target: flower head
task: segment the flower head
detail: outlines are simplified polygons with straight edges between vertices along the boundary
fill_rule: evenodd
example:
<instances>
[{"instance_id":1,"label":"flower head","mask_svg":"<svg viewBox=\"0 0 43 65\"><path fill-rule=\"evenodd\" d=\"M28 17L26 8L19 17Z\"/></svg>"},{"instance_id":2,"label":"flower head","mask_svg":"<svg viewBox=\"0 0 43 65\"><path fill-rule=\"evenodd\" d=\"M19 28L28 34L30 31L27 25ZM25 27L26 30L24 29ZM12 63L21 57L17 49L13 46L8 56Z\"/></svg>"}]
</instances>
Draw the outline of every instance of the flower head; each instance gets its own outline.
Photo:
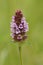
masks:
<instances>
[{"instance_id":1,"label":"flower head","mask_svg":"<svg viewBox=\"0 0 43 65\"><path fill-rule=\"evenodd\" d=\"M11 37L15 40L20 41L25 39L26 38L27 38L26 32L28 31L28 23L26 21L24 16L23 15L21 10L17 10L15 13L15 16L12 16L12 21L10 25L11 35Z\"/></svg>"}]
</instances>

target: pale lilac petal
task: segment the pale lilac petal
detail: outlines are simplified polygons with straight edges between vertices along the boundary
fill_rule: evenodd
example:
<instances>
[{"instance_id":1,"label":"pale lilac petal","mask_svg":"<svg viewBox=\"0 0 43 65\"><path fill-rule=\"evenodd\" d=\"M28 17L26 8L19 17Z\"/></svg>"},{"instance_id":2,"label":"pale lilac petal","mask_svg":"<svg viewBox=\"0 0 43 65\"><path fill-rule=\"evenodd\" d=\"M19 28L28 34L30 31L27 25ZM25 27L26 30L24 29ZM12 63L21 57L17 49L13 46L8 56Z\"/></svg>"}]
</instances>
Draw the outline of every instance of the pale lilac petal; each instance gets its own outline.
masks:
<instances>
[{"instance_id":1,"label":"pale lilac petal","mask_svg":"<svg viewBox=\"0 0 43 65\"><path fill-rule=\"evenodd\" d=\"M10 27L14 27L12 28L16 27L16 23L12 22L11 23Z\"/></svg>"},{"instance_id":2,"label":"pale lilac petal","mask_svg":"<svg viewBox=\"0 0 43 65\"><path fill-rule=\"evenodd\" d=\"M16 24L16 30L18 30L18 26Z\"/></svg>"},{"instance_id":3,"label":"pale lilac petal","mask_svg":"<svg viewBox=\"0 0 43 65\"><path fill-rule=\"evenodd\" d=\"M27 25L25 18L22 22L21 20L21 23L24 23L24 29L26 33L28 30L28 23Z\"/></svg>"},{"instance_id":4,"label":"pale lilac petal","mask_svg":"<svg viewBox=\"0 0 43 65\"><path fill-rule=\"evenodd\" d=\"M21 23L19 26L20 29L23 29L23 25Z\"/></svg>"},{"instance_id":5,"label":"pale lilac petal","mask_svg":"<svg viewBox=\"0 0 43 65\"><path fill-rule=\"evenodd\" d=\"M25 19L25 17L23 17L22 20L23 22Z\"/></svg>"},{"instance_id":6,"label":"pale lilac petal","mask_svg":"<svg viewBox=\"0 0 43 65\"><path fill-rule=\"evenodd\" d=\"M21 24L25 22L21 20Z\"/></svg>"},{"instance_id":7,"label":"pale lilac petal","mask_svg":"<svg viewBox=\"0 0 43 65\"><path fill-rule=\"evenodd\" d=\"M21 19L21 23L26 23L26 20L24 20L22 21Z\"/></svg>"},{"instance_id":8,"label":"pale lilac petal","mask_svg":"<svg viewBox=\"0 0 43 65\"><path fill-rule=\"evenodd\" d=\"M12 22L15 22L15 16L12 16Z\"/></svg>"},{"instance_id":9,"label":"pale lilac petal","mask_svg":"<svg viewBox=\"0 0 43 65\"><path fill-rule=\"evenodd\" d=\"M13 39L15 35L12 33L10 35Z\"/></svg>"},{"instance_id":10,"label":"pale lilac petal","mask_svg":"<svg viewBox=\"0 0 43 65\"><path fill-rule=\"evenodd\" d=\"M12 16L12 19L16 18L14 17L16 16Z\"/></svg>"},{"instance_id":11,"label":"pale lilac petal","mask_svg":"<svg viewBox=\"0 0 43 65\"><path fill-rule=\"evenodd\" d=\"M15 22L11 22L10 25L11 25Z\"/></svg>"},{"instance_id":12,"label":"pale lilac petal","mask_svg":"<svg viewBox=\"0 0 43 65\"><path fill-rule=\"evenodd\" d=\"M16 31L16 35L17 34L20 32Z\"/></svg>"},{"instance_id":13,"label":"pale lilac petal","mask_svg":"<svg viewBox=\"0 0 43 65\"><path fill-rule=\"evenodd\" d=\"M21 31L16 31L16 34L19 34L20 32Z\"/></svg>"},{"instance_id":14,"label":"pale lilac petal","mask_svg":"<svg viewBox=\"0 0 43 65\"><path fill-rule=\"evenodd\" d=\"M13 28L10 29L12 33L15 33L15 29Z\"/></svg>"},{"instance_id":15,"label":"pale lilac petal","mask_svg":"<svg viewBox=\"0 0 43 65\"><path fill-rule=\"evenodd\" d=\"M22 37L23 36L19 35L18 34L17 39L22 39Z\"/></svg>"},{"instance_id":16,"label":"pale lilac petal","mask_svg":"<svg viewBox=\"0 0 43 65\"><path fill-rule=\"evenodd\" d=\"M24 16L21 20L21 23L25 23L26 21Z\"/></svg>"},{"instance_id":17,"label":"pale lilac petal","mask_svg":"<svg viewBox=\"0 0 43 65\"><path fill-rule=\"evenodd\" d=\"M24 25L24 32L27 32L28 30L28 24L26 22Z\"/></svg>"},{"instance_id":18,"label":"pale lilac petal","mask_svg":"<svg viewBox=\"0 0 43 65\"><path fill-rule=\"evenodd\" d=\"M19 35L20 31L17 27L16 32L17 35L18 33Z\"/></svg>"},{"instance_id":19,"label":"pale lilac petal","mask_svg":"<svg viewBox=\"0 0 43 65\"><path fill-rule=\"evenodd\" d=\"M15 22L14 18L13 20L12 18L12 22Z\"/></svg>"}]
</instances>

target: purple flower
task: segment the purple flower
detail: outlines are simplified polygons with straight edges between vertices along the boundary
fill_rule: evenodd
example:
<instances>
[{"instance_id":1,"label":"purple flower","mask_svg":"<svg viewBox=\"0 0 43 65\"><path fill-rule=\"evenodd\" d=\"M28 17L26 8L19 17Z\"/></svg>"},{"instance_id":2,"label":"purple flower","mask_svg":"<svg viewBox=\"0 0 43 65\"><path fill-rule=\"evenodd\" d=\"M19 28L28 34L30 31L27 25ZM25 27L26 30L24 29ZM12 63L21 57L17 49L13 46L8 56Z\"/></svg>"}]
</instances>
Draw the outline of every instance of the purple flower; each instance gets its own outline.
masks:
<instances>
[{"instance_id":1,"label":"purple flower","mask_svg":"<svg viewBox=\"0 0 43 65\"><path fill-rule=\"evenodd\" d=\"M16 34L19 34L20 32L19 28L16 29Z\"/></svg>"},{"instance_id":2,"label":"purple flower","mask_svg":"<svg viewBox=\"0 0 43 65\"><path fill-rule=\"evenodd\" d=\"M28 23L26 21L25 17L23 17L23 15L21 11L19 9L17 12L16 10L15 16L12 16L12 22L10 24L11 36L14 40L20 41L26 39L27 37L26 33L28 30Z\"/></svg>"},{"instance_id":3,"label":"purple flower","mask_svg":"<svg viewBox=\"0 0 43 65\"><path fill-rule=\"evenodd\" d=\"M19 26L20 29L23 29L23 25L21 23Z\"/></svg>"},{"instance_id":4,"label":"purple flower","mask_svg":"<svg viewBox=\"0 0 43 65\"><path fill-rule=\"evenodd\" d=\"M15 35L16 34L12 33L10 35L13 39Z\"/></svg>"},{"instance_id":5,"label":"purple flower","mask_svg":"<svg viewBox=\"0 0 43 65\"><path fill-rule=\"evenodd\" d=\"M12 16L12 22L15 22L15 16Z\"/></svg>"},{"instance_id":6,"label":"purple flower","mask_svg":"<svg viewBox=\"0 0 43 65\"><path fill-rule=\"evenodd\" d=\"M9 30L13 33L17 33L16 32L14 28L12 28Z\"/></svg>"},{"instance_id":7,"label":"purple flower","mask_svg":"<svg viewBox=\"0 0 43 65\"><path fill-rule=\"evenodd\" d=\"M19 34L17 37L17 38L19 41L22 40L22 36Z\"/></svg>"},{"instance_id":8,"label":"purple flower","mask_svg":"<svg viewBox=\"0 0 43 65\"><path fill-rule=\"evenodd\" d=\"M10 27L14 28L15 27L17 26L16 23L12 22L10 23Z\"/></svg>"},{"instance_id":9,"label":"purple flower","mask_svg":"<svg viewBox=\"0 0 43 65\"><path fill-rule=\"evenodd\" d=\"M28 23L24 23L24 31L27 32L28 30Z\"/></svg>"},{"instance_id":10,"label":"purple flower","mask_svg":"<svg viewBox=\"0 0 43 65\"><path fill-rule=\"evenodd\" d=\"M12 16L12 19L15 19L15 16Z\"/></svg>"}]
</instances>

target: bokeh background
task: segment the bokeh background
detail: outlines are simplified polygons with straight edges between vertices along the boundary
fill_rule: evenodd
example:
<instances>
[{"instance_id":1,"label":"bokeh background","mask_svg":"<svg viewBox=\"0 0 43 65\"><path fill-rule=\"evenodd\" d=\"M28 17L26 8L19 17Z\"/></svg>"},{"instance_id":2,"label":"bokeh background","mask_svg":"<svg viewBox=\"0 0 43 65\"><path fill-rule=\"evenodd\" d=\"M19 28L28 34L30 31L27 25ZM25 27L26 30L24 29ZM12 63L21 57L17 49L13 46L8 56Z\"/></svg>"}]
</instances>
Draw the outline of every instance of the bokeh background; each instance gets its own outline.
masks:
<instances>
[{"instance_id":1,"label":"bokeh background","mask_svg":"<svg viewBox=\"0 0 43 65\"><path fill-rule=\"evenodd\" d=\"M18 45L17 42L12 42L12 38L10 36L10 24L12 15L14 15L14 14L17 9L21 9L23 12L24 16L25 16L28 23L29 23L29 27L28 38L25 42L26 43L22 45L22 57L23 65L43 65L43 0L0 0L0 65L20 65L20 61L18 49Z\"/></svg>"}]
</instances>

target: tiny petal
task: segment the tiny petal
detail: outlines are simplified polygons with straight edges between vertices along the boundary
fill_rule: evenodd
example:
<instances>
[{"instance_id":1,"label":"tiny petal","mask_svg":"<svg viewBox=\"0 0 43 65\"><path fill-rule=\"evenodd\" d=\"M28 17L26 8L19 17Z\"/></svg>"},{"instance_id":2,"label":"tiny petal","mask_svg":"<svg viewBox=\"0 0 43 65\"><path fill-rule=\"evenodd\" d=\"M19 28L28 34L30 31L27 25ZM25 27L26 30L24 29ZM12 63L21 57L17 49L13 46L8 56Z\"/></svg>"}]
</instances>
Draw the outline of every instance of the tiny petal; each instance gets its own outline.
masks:
<instances>
[{"instance_id":1,"label":"tiny petal","mask_svg":"<svg viewBox=\"0 0 43 65\"><path fill-rule=\"evenodd\" d=\"M15 22L14 18L13 20L12 18L12 22Z\"/></svg>"},{"instance_id":2,"label":"tiny petal","mask_svg":"<svg viewBox=\"0 0 43 65\"><path fill-rule=\"evenodd\" d=\"M25 19L25 17L23 17L22 20L23 22Z\"/></svg>"},{"instance_id":3,"label":"tiny petal","mask_svg":"<svg viewBox=\"0 0 43 65\"><path fill-rule=\"evenodd\" d=\"M16 18L14 17L16 16L12 16L12 19Z\"/></svg>"},{"instance_id":4,"label":"tiny petal","mask_svg":"<svg viewBox=\"0 0 43 65\"><path fill-rule=\"evenodd\" d=\"M19 26L20 29L23 29L23 25L21 23Z\"/></svg>"},{"instance_id":5,"label":"tiny petal","mask_svg":"<svg viewBox=\"0 0 43 65\"><path fill-rule=\"evenodd\" d=\"M10 29L12 33L15 33L15 29L13 28Z\"/></svg>"},{"instance_id":6,"label":"tiny petal","mask_svg":"<svg viewBox=\"0 0 43 65\"><path fill-rule=\"evenodd\" d=\"M15 22L15 16L12 16L12 22Z\"/></svg>"},{"instance_id":7,"label":"tiny petal","mask_svg":"<svg viewBox=\"0 0 43 65\"><path fill-rule=\"evenodd\" d=\"M17 37L18 40L22 39L22 37L23 36L19 35Z\"/></svg>"},{"instance_id":8,"label":"tiny petal","mask_svg":"<svg viewBox=\"0 0 43 65\"><path fill-rule=\"evenodd\" d=\"M27 32L28 30L28 24L26 23L24 23L24 32Z\"/></svg>"},{"instance_id":9,"label":"tiny petal","mask_svg":"<svg viewBox=\"0 0 43 65\"><path fill-rule=\"evenodd\" d=\"M16 31L16 35L17 34L20 32Z\"/></svg>"},{"instance_id":10,"label":"tiny petal","mask_svg":"<svg viewBox=\"0 0 43 65\"><path fill-rule=\"evenodd\" d=\"M18 33L19 35L20 31L17 27L16 32L17 35Z\"/></svg>"},{"instance_id":11,"label":"tiny petal","mask_svg":"<svg viewBox=\"0 0 43 65\"><path fill-rule=\"evenodd\" d=\"M26 20L24 19L25 20L21 20L21 23L26 23Z\"/></svg>"},{"instance_id":12,"label":"tiny petal","mask_svg":"<svg viewBox=\"0 0 43 65\"><path fill-rule=\"evenodd\" d=\"M15 35L15 34L11 33L10 35L13 39Z\"/></svg>"},{"instance_id":13,"label":"tiny petal","mask_svg":"<svg viewBox=\"0 0 43 65\"><path fill-rule=\"evenodd\" d=\"M21 23L23 23L25 22L21 20Z\"/></svg>"},{"instance_id":14,"label":"tiny petal","mask_svg":"<svg viewBox=\"0 0 43 65\"><path fill-rule=\"evenodd\" d=\"M12 22L11 23L10 27L14 27L12 28L16 27L16 23Z\"/></svg>"}]
</instances>

